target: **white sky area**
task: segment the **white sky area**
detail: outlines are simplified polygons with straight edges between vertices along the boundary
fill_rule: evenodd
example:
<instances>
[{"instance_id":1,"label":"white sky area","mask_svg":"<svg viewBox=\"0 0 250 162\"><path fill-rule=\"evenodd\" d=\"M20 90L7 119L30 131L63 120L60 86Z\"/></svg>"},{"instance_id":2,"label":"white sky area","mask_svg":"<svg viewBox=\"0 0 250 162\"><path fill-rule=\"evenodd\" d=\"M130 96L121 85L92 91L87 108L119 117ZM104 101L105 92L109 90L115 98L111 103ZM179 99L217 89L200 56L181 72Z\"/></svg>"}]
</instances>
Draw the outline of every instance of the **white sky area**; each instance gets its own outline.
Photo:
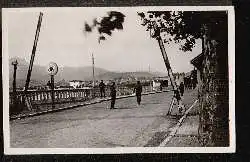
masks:
<instances>
[{"instance_id":1,"label":"white sky area","mask_svg":"<svg viewBox=\"0 0 250 162\"><path fill-rule=\"evenodd\" d=\"M166 72L166 68L161 54L159 46L156 40L151 38L145 28L141 24L141 20L135 11L121 11L126 16L123 28L125 29L113 32L111 37L106 37L107 39L99 44L97 38L97 32L84 34L83 30L85 21L91 24L94 18L100 18L107 12L99 8L98 9L92 8L77 8L79 9L67 10L62 9L54 10L44 10L44 12L34 64L47 65L52 61L57 63L59 67L68 66L78 67L81 66L92 66L91 53L93 53L95 58L95 66L114 71L148 71L150 66L151 71ZM18 57L23 58L29 63L38 19L39 15L39 11L27 11L24 9L23 11L6 13L8 38L8 51L10 57ZM190 63L190 60L201 53L201 41L197 41L197 44L192 52L183 52L179 50L179 45L173 44L165 44L165 48L169 58L172 68L174 72L187 72L193 69L193 67Z\"/></svg>"}]
</instances>

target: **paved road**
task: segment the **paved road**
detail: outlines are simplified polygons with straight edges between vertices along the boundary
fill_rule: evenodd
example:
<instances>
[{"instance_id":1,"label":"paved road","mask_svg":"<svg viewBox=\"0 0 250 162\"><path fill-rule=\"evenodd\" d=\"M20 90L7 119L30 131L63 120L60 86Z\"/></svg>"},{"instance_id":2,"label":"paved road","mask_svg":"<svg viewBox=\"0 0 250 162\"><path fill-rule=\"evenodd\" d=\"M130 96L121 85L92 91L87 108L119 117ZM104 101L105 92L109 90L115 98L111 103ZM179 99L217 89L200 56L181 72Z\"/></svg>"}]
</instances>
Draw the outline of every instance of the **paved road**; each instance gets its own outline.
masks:
<instances>
[{"instance_id":1,"label":"paved road","mask_svg":"<svg viewBox=\"0 0 250 162\"><path fill-rule=\"evenodd\" d=\"M10 143L11 147L36 148L46 148L50 147L63 148L67 148L71 147L76 148L86 147L90 148L99 147L119 147L123 146L127 147L146 146L156 146L161 141L153 140L156 136L164 136L173 125L175 125L178 119L173 116L166 116L170 103L172 95L172 92L162 92L164 93L159 93L142 96L142 105L137 107L135 97L126 98L117 100L116 105L117 109L111 110L106 107L110 107L110 102L104 102L54 113L17 120L10 121Z\"/></svg>"}]
</instances>

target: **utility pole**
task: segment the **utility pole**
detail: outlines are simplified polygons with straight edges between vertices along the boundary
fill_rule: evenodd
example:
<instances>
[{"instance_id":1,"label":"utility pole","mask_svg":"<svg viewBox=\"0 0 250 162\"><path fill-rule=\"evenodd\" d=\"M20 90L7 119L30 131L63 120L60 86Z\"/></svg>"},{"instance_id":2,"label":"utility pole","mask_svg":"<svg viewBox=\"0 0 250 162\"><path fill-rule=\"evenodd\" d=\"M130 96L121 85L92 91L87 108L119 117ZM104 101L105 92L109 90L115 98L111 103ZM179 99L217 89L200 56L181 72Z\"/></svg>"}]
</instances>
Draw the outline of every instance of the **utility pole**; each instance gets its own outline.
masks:
<instances>
[{"instance_id":1,"label":"utility pole","mask_svg":"<svg viewBox=\"0 0 250 162\"><path fill-rule=\"evenodd\" d=\"M95 85L95 72L94 67L95 69L94 62L94 57L92 52L92 67L93 81L93 88Z\"/></svg>"},{"instance_id":2,"label":"utility pole","mask_svg":"<svg viewBox=\"0 0 250 162\"><path fill-rule=\"evenodd\" d=\"M170 78L170 81L174 91L174 95L171 102L170 107L167 114L170 114L172 110L174 103L175 100L174 99L176 94L179 93L179 89L178 88L175 80L173 75L172 68L171 68L169 60L164 46L163 41L160 34L160 29L157 24L158 23L154 23L153 25L152 23L154 30L154 36L158 42L162 55L162 56L164 60L165 65L167 69L169 78ZM181 106L179 107L183 106L182 103L182 99L181 100L180 98L178 107Z\"/></svg>"},{"instance_id":3,"label":"utility pole","mask_svg":"<svg viewBox=\"0 0 250 162\"><path fill-rule=\"evenodd\" d=\"M152 82L152 77L150 80L150 85L149 83L150 89L150 91L153 91ZM150 63L149 65L149 74L150 72Z\"/></svg>"},{"instance_id":4,"label":"utility pole","mask_svg":"<svg viewBox=\"0 0 250 162\"><path fill-rule=\"evenodd\" d=\"M26 95L27 95L27 93L28 89L31 76L32 69L35 56L36 49L39 36L40 30L42 19L43 14L41 11L39 17L36 31L35 38L32 51L29 67L26 80L24 92L25 96L24 94L24 100L25 104L29 111L30 110L32 109L31 104Z\"/></svg>"},{"instance_id":5,"label":"utility pole","mask_svg":"<svg viewBox=\"0 0 250 162\"><path fill-rule=\"evenodd\" d=\"M168 76L170 77L171 84L174 90L177 90L176 82L175 81L173 75L172 69L170 65L168 57L166 53L162 39L160 35L157 37L157 39L158 43L163 57L165 64L166 67L168 72Z\"/></svg>"},{"instance_id":6,"label":"utility pole","mask_svg":"<svg viewBox=\"0 0 250 162\"><path fill-rule=\"evenodd\" d=\"M40 29L42 20L43 13L41 11L39 17L36 31L35 38L32 51L30 62L28 71L27 76L25 87L25 90L24 91L26 95L28 89L31 76L32 69L35 56L36 49L39 36Z\"/></svg>"}]
</instances>

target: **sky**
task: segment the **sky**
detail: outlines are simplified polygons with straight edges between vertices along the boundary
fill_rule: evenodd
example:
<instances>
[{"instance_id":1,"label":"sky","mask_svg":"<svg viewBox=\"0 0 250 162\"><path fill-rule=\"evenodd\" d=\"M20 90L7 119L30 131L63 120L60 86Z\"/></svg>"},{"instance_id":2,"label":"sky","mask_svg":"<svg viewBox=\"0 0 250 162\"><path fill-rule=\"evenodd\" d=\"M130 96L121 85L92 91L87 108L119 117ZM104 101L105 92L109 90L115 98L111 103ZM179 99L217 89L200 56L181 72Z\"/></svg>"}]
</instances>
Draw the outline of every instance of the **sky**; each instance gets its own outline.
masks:
<instances>
[{"instance_id":1,"label":"sky","mask_svg":"<svg viewBox=\"0 0 250 162\"><path fill-rule=\"evenodd\" d=\"M40 11L44 12L36 53L34 64L43 65L48 65L51 61L57 63L59 67L68 66L74 67L85 66L91 66L91 56L93 52L95 60L95 66L108 70L124 72L129 71L151 71L166 72L166 68L163 60L159 46L156 40L150 37L144 26L141 25L141 20L135 10L123 10L121 11L126 17L123 25L124 29L114 31L111 37L107 37L107 40L103 41L99 44L98 41L97 32L87 34L83 32L85 22L91 23L94 18L100 18L106 15L108 9L83 8L67 9L55 9L31 10L25 9L17 11L10 11L5 14L7 26L6 30L8 39L8 53L10 58L15 57L23 58L29 63L36 30L37 23ZM199 39L196 45L192 52L184 52L179 50L179 45L173 43L169 44L165 44L165 48L168 55L173 72L188 72L193 69L190 60L201 53L201 42Z\"/></svg>"}]
</instances>

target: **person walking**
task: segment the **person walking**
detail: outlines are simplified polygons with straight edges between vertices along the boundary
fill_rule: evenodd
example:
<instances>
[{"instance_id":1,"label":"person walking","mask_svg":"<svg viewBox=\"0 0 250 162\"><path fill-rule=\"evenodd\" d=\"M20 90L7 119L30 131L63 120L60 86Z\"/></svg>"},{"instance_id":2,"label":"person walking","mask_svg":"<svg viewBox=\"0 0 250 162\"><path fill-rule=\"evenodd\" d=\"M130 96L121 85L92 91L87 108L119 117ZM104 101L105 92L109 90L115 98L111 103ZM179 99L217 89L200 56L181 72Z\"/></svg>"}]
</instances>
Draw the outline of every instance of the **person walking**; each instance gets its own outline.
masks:
<instances>
[{"instance_id":1,"label":"person walking","mask_svg":"<svg viewBox=\"0 0 250 162\"><path fill-rule=\"evenodd\" d=\"M180 93L178 90L174 90L174 96L177 101L177 105L178 107L179 113L183 113L182 112L184 108L184 104L183 106Z\"/></svg>"},{"instance_id":2,"label":"person walking","mask_svg":"<svg viewBox=\"0 0 250 162\"><path fill-rule=\"evenodd\" d=\"M136 88L135 86L134 92L136 93L137 103L139 106L141 102L141 100L142 86L140 82L141 81L137 81Z\"/></svg>"},{"instance_id":3,"label":"person walking","mask_svg":"<svg viewBox=\"0 0 250 162\"><path fill-rule=\"evenodd\" d=\"M180 93L178 90L179 89L175 90L174 91L174 96L177 102L177 105L181 104L180 103L181 98Z\"/></svg>"},{"instance_id":4,"label":"person walking","mask_svg":"<svg viewBox=\"0 0 250 162\"><path fill-rule=\"evenodd\" d=\"M115 82L112 82L112 84L110 88L111 104L111 105L110 109L114 109L115 102L116 98L116 89Z\"/></svg>"},{"instance_id":5,"label":"person walking","mask_svg":"<svg viewBox=\"0 0 250 162\"><path fill-rule=\"evenodd\" d=\"M185 83L181 82L179 88L181 96L183 96L184 90L185 86L184 88L184 84Z\"/></svg>"},{"instance_id":6,"label":"person walking","mask_svg":"<svg viewBox=\"0 0 250 162\"><path fill-rule=\"evenodd\" d=\"M100 91L100 95L101 99L103 97L105 97L105 86L106 86L103 81L102 79L99 85Z\"/></svg>"}]
</instances>

